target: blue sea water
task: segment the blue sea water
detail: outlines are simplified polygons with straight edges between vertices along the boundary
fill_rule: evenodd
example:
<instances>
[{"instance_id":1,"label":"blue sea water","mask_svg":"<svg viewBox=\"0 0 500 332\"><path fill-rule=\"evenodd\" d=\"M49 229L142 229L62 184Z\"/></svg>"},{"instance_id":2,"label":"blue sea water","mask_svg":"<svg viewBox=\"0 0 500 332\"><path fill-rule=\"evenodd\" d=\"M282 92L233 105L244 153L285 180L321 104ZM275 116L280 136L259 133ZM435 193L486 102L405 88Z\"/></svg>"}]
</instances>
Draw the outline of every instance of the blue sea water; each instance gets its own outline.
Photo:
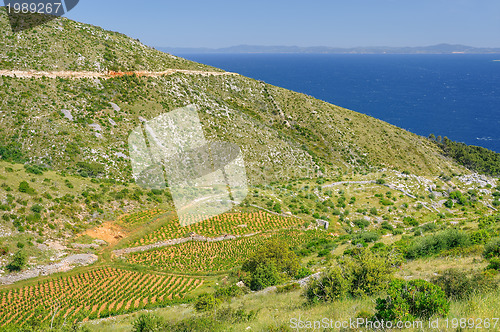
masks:
<instances>
[{"instance_id":1,"label":"blue sea water","mask_svg":"<svg viewBox=\"0 0 500 332\"><path fill-rule=\"evenodd\" d=\"M500 153L500 60L500 55L470 55L460 54L438 55L407 55L317 54L177 54L185 58L231 71L289 89L307 94L328 102L375 117L423 136L427 136L432 133L468 144L482 146Z\"/></svg>"}]
</instances>

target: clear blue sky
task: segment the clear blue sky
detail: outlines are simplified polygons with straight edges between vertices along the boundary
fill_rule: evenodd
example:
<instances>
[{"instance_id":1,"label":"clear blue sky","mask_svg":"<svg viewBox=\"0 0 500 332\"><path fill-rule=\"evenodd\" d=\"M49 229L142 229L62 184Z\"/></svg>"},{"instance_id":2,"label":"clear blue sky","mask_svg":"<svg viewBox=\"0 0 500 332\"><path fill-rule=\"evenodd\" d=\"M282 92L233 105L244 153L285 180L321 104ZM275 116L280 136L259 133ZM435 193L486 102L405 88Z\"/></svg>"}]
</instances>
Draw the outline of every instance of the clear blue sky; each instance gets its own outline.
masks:
<instances>
[{"instance_id":1,"label":"clear blue sky","mask_svg":"<svg viewBox=\"0 0 500 332\"><path fill-rule=\"evenodd\" d=\"M367 46L425 46L440 43L463 44L479 47L500 47L500 0L312 0L308 1L286 0L176 0L141 1L121 0L80 0L80 4L66 16L72 19L100 26L110 30L122 32L152 46L191 47L224 47L242 44L263 45L334 46L342 47Z\"/></svg>"}]
</instances>

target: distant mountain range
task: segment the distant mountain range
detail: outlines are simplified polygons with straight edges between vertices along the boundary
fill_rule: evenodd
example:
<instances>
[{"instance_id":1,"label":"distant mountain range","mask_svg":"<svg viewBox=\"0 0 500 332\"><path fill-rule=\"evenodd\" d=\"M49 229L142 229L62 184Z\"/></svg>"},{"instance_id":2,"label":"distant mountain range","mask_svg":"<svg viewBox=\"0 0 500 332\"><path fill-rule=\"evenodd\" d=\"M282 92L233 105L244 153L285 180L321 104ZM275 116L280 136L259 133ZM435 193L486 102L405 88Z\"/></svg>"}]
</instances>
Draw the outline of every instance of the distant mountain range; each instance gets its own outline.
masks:
<instances>
[{"instance_id":1,"label":"distant mountain range","mask_svg":"<svg viewBox=\"0 0 500 332\"><path fill-rule=\"evenodd\" d=\"M166 47L157 47L157 49L168 53L177 54L200 53L307 53L311 54L315 53L336 54L451 54L456 53L479 54L500 53L500 48L479 48L463 45L439 44L437 45L418 47L387 47L383 46L367 47L342 48L321 46L311 47L287 46L269 46L247 45L241 45L224 48L188 48Z\"/></svg>"}]
</instances>

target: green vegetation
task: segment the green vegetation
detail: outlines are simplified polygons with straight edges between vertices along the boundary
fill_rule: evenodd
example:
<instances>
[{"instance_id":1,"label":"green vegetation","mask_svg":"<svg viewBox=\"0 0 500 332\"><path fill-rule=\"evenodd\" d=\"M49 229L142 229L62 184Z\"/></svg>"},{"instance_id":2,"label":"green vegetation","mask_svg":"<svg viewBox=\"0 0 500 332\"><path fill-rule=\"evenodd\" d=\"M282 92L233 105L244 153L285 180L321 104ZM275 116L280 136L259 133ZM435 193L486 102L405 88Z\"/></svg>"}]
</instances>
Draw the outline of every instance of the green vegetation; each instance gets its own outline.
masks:
<instances>
[{"instance_id":1,"label":"green vegetation","mask_svg":"<svg viewBox=\"0 0 500 332\"><path fill-rule=\"evenodd\" d=\"M442 288L450 300L458 300L469 299L476 294L483 294L495 291L498 287L498 282L490 272L476 272L472 274L456 269L448 269L441 275L434 277L431 282Z\"/></svg>"},{"instance_id":2,"label":"green vegetation","mask_svg":"<svg viewBox=\"0 0 500 332\"><path fill-rule=\"evenodd\" d=\"M400 242L400 248L404 253L406 258L411 259L429 256L440 253L444 251L456 248L464 248L470 246L472 243L470 239L470 235L467 233L452 229L432 235L429 235L419 238L408 240L404 240Z\"/></svg>"},{"instance_id":3,"label":"green vegetation","mask_svg":"<svg viewBox=\"0 0 500 332\"><path fill-rule=\"evenodd\" d=\"M414 280L408 281L398 280L394 280L389 284L388 295L385 299L378 298L376 308L377 312L375 317L388 321L413 321L417 319L428 319L435 315L444 316L448 314L450 308L450 304L441 288L424 280Z\"/></svg>"},{"instance_id":4,"label":"green vegetation","mask_svg":"<svg viewBox=\"0 0 500 332\"><path fill-rule=\"evenodd\" d=\"M299 270L299 261L297 256L288 247L285 243L276 241L271 241L263 244L248 260L243 263L242 271L249 273L247 283L252 290L260 290L267 287L276 285L296 276Z\"/></svg>"},{"instance_id":5,"label":"green vegetation","mask_svg":"<svg viewBox=\"0 0 500 332\"><path fill-rule=\"evenodd\" d=\"M440 141L436 139L434 135L430 135L430 139L435 142L442 150L444 155L453 158L458 163L468 168L473 171L494 176L500 176L500 154L482 147L467 145L464 143L453 141L445 137Z\"/></svg>"},{"instance_id":6,"label":"green vegetation","mask_svg":"<svg viewBox=\"0 0 500 332\"><path fill-rule=\"evenodd\" d=\"M393 272L391 263L388 257L382 257L374 254L370 251L365 249L357 249L352 252L351 255L343 257L335 264L326 271L322 273L318 279L314 279L307 287L305 294L309 302L329 302L344 298L348 296L356 297L376 294L384 290Z\"/></svg>"},{"instance_id":7,"label":"green vegetation","mask_svg":"<svg viewBox=\"0 0 500 332\"><path fill-rule=\"evenodd\" d=\"M23 269L26 265L27 261L27 256L26 252L22 250L18 250L14 255L12 261L6 266L8 270L13 271L19 271Z\"/></svg>"},{"instance_id":8,"label":"green vegetation","mask_svg":"<svg viewBox=\"0 0 500 332\"><path fill-rule=\"evenodd\" d=\"M300 94L237 75L209 76L180 72L156 77L128 75L122 77L69 79L0 77L2 121L0 127L0 264L7 278L33 264L51 264L54 257L97 254L95 266L79 266L70 271L0 287L0 330L84 330L123 331L176 331L221 330L289 331L289 317L375 318L404 319L428 318L434 315L488 317L498 317L498 301L500 214L493 211L500 205L499 179L472 176L462 165L494 175L499 156L447 141L436 143L370 117ZM242 147L250 192L243 203L224 214L183 228L176 219L169 189L144 190L133 183L127 143L130 131L140 125L140 117L150 119L190 103L197 105L207 140L232 142ZM46 25L15 35L8 31L0 37L0 69L122 71L182 69L211 70L215 69L161 53L125 36L59 17ZM78 326L74 322L117 316L113 319ZM314 275L305 290L297 280ZM9 25L1 8L0 28Z\"/></svg>"}]
</instances>

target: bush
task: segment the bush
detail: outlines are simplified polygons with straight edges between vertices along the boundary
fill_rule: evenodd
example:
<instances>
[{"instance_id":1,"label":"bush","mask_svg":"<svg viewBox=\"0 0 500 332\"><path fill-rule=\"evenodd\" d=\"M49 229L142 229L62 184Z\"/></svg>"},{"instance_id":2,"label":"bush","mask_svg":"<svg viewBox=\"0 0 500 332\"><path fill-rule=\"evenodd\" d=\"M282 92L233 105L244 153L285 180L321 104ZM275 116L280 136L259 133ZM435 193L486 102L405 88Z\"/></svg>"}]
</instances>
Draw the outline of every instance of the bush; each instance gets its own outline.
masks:
<instances>
[{"instance_id":1,"label":"bush","mask_svg":"<svg viewBox=\"0 0 500 332\"><path fill-rule=\"evenodd\" d=\"M455 269L448 269L441 275L431 279L432 283L442 288L450 300L458 300L467 299L472 295L478 293L484 293L489 292L497 288L497 284L492 276L486 273L469 273Z\"/></svg>"},{"instance_id":2,"label":"bush","mask_svg":"<svg viewBox=\"0 0 500 332\"><path fill-rule=\"evenodd\" d=\"M244 293L243 289L235 285L231 285L231 286L222 287L216 290L214 294L215 297L221 299L227 299L239 296L244 294Z\"/></svg>"},{"instance_id":3,"label":"bush","mask_svg":"<svg viewBox=\"0 0 500 332\"><path fill-rule=\"evenodd\" d=\"M358 243L369 243L378 241L381 237L377 232L363 232L355 235L351 241L352 244L355 245Z\"/></svg>"},{"instance_id":4,"label":"bush","mask_svg":"<svg viewBox=\"0 0 500 332\"><path fill-rule=\"evenodd\" d=\"M24 167L27 173L29 173L37 175L43 175L43 172L47 169L42 166L36 165L31 165L26 164Z\"/></svg>"},{"instance_id":5,"label":"bush","mask_svg":"<svg viewBox=\"0 0 500 332\"><path fill-rule=\"evenodd\" d=\"M405 253L405 257L409 259L413 259L421 257L424 257L439 253L446 250L461 247L463 248L471 245L470 236L466 233L451 229L432 235L428 235L424 237L416 238L405 248L402 248Z\"/></svg>"},{"instance_id":6,"label":"bush","mask_svg":"<svg viewBox=\"0 0 500 332\"><path fill-rule=\"evenodd\" d=\"M450 304L446 297L445 292L438 286L423 280L413 280L409 281L399 280L392 280L389 285L387 298L383 299L377 297L376 304L376 308L377 312L375 316L386 321L393 321L397 320L406 321L412 321L418 318L423 319L428 319L434 315L446 316L449 312Z\"/></svg>"},{"instance_id":7,"label":"bush","mask_svg":"<svg viewBox=\"0 0 500 332\"><path fill-rule=\"evenodd\" d=\"M199 296L194 305L195 309L199 312L208 311L212 310L219 306L222 301L221 299L215 297L214 294L210 294L206 293L208 294L203 294Z\"/></svg>"},{"instance_id":8,"label":"bush","mask_svg":"<svg viewBox=\"0 0 500 332\"><path fill-rule=\"evenodd\" d=\"M9 252L9 248L7 247L0 247L0 256L6 255Z\"/></svg>"},{"instance_id":9,"label":"bush","mask_svg":"<svg viewBox=\"0 0 500 332\"><path fill-rule=\"evenodd\" d=\"M294 277L298 272L300 267L298 258L296 254L290 250L286 244L278 241L270 241L259 248L242 266L242 270L250 273L250 278L247 282L252 290L259 290L267 287L276 285L286 280Z\"/></svg>"},{"instance_id":10,"label":"bush","mask_svg":"<svg viewBox=\"0 0 500 332\"><path fill-rule=\"evenodd\" d=\"M144 314L141 314L137 319L132 322L132 331L135 332L156 332L163 331L162 328L162 321L160 318L155 315L148 313Z\"/></svg>"},{"instance_id":11,"label":"bush","mask_svg":"<svg viewBox=\"0 0 500 332\"><path fill-rule=\"evenodd\" d=\"M494 257L500 257L500 237L496 238L495 238L490 241L485 245L485 249L483 255L486 259L488 259Z\"/></svg>"},{"instance_id":12,"label":"bush","mask_svg":"<svg viewBox=\"0 0 500 332\"><path fill-rule=\"evenodd\" d=\"M489 261L489 265L485 268L488 270L493 270L500 271L500 258L496 257L494 257Z\"/></svg>"},{"instance_id":13,"label":"bush","mask_svg":"<svg viewBox=\"0 0 500 332\"><path fill-rule=\"evenodd\" d=\"M351 255L340 259L337 264L329 268L318 277L320 278L311 280L306 288L305 295L309 302L334 301L349 295L354 297L375 294L385 289L389 280L391 279L393 270L389 259L375 254L365 248L356 248L351 251Z\"/></svg>"},{"instance_id":14,"label":"bush","mask_svg":"<svg viewBox=\"0 0 500 332\"><path fill-rule=\"evenodd\" d=\"M255 270L251 273L251 277L249 287L253 290L259 290L282 283L285 279L282 276L277 269L276 265L272 264L266 264L262 265L258 265Z\"/></svg>"},{"instance_id":15,"label":"bush","mask_svg":"<svg viewBox=\"0 0 500 332\"><path fill-rule=\"evenodd\" d=\"M31 211L35 213L41 213L43 210L43 206L40 205L40 204L36 204L31 207Z\"/></svg>"},{"instance_id":16,"label":"bush","mask_svg":"<svg viewBox=\"0 0 500 332\"><path fill-rule=\"evenodd\" d=\"M450 199L448 200L444 203L445 207L450 208L452 208L454 206L454 202Z\"/></svg>"},{"instance_id":17,"label":"bush","mask_svg":"<svg viewBox=\"0 0 500 332\"><path fill-rule=\"evenodd\" d=\"M8 270L13 271L19 271L23 269L26 265L27 261L27 253L22 250L18 250L14 256L12 262L10 263L6 266Z\"/></svg>"},{"instance_id":18,"label":"bush","mask_svg":"<svg viewBox=\"0 0 500 332\"><path fill-rule=\"evenodd\" d=\"M385 221L381 223L381 228L384 229L391 231L393 231L394 227L387 221Z\"/></svg>"},{"instance_id":19,"label":"bush","mask_svg":"<svg viewBox=\"0 0 500 332\"><path fill-rule=\"evenodd\" d=\"M301 267L295 276L295 279L301 279L306 277L312 274L312 271L309 269L305 267Z\"/></svg>"},{"instance_id":20,"label":"bush","mask_svg":"<svg viewBox=\"0 0 500 332\"><path fill-rule=\"evenodd\" d=\"M373 253L369 250L365 248L357 248L352 251L352 256L344 257L339 261L350 277L351 282L350 287L350 295L355 296L372 295L384 290L393 273L393 269L391 265L391 260Z\"/></svg>"},{"instance_id":21,"label":"bush","mask_svg":"<svg viewBox=\"0 0 500 332\"><path fill-rule=\"evenodd\" d=\"M93 163L82 162L78 162L76 166L78 167L78 171L82 177L96 177L104 173L105 169L104 165L98 163L92 162Z\"/></svg>"},{"instance_id":22,"label":"bush","mask_svg":"<svg viewBox=\"0 0 500 332\"><path fill-rule=\"evenodd\" d=\"M392 234L396 236L396 235L400 235L403 234L404 231L401 229L397 228L393 230L392 233Z\"/></svg>"},{"instance_id":23,"label":"bush","mask_svg":"<svg viewBox=\"0 0 500 332\"><path fill-rule=\"evenodd\" d=\"M334 266L322 273L319 279L312 278L307 286L304 294L310 303L322 302L331 302L343 298L348 294L350 287L350 276L343 271L340 266Z\"/></svg>"},{"instance_id":24,"label":"bush","mask_svg":"<svg viewBox=\"0 0 500 332\"><path fill-rule=\"evenodd\" d=\"M34 189L29 186L28 182L24 181L22 181L19 185L18 189L19 191L20 192L29 194L33 194L35 193Z\"/></svg>"},{"instance_id":25,"label":"bush","mask_svg":"<svg viewBox=\"0 0 500 332\"><path fill-rule=\"evenodd\" d=\"M370 224L370 222L364 219L356 219L358 220L354 220L353 223L354 225L361 229L363 229L369 226Z\"/></svg>"},{"instance_id":26,"label":"bush","mask_svg":"<svg viewBox=\"0 0 500 332\"><path fill-rule=\"evenodd\" d=\"M474 244L486 244L490 238L490 234L485 230L483 229L482 229L472 232L471 237L471 242Z\"/></svg>"}]
</instances>

